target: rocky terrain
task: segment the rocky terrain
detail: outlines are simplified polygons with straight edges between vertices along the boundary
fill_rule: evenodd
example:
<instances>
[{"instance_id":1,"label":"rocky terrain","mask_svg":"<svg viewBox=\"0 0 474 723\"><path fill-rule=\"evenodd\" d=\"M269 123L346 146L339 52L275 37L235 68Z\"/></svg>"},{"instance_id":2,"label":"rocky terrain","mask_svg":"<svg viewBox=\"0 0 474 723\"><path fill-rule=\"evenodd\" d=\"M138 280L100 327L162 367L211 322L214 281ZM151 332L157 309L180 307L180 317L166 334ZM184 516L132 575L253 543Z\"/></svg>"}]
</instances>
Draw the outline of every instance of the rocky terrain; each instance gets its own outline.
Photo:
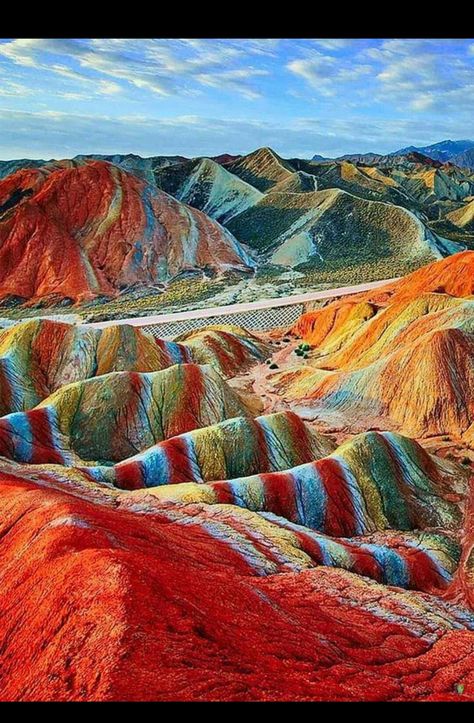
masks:
<instances>
[{"instance_id":1,"label":"rocky terrain","mask_svg":"<svg viewBox=\"0 0 474 723\"><path fill-rule=\"evenodd\" d=\"M184 205L156 187L114 165L101 161L65 161L34 169L20 170L0 181L0 298L45 303L83 302L102 295L113 297L122 289L133 285L151 286L167 280L183 271L206 268L223 271L230 268L249 269L253 264L235 238L221 226L199 211Z\"/></svg>"},{"instance_id":2,"label":"rocky terrain","mask_svg":"<svg viewBox=\"0 0 474 723\"><path fill-rule=\"evenodd\" d=\"M300 293L308 290L401 276L427 263L474 246L472 215L474 175L468 163L458 163L456 153L470 154L469 141L443 143L424 148L410 147L389 155L355 154L336 159L285 159L267 147L242 156L222 154L213 158L186 158L179 156L140 157L136 155L80 156L65 161L19 160L0 162L0 299L3 317L13 319L37 315L39 308L64 315L64 308L86 320L143 315L209 305L218 305Z\"/></svg>"},{"instance_id":3,"label":"rocky terrain","mask_svg":"<svg viewBox=\"0 0 474 723\"><path fill-rule=\"evenodd\" d=\"M318 407L329 426L348 426L362 430L384 425L412 436L452 434L459 437L468 432L472 416L472 332L472 274L473 252L464 252L422 269L396 283L359 296L334 302L319 310L303 315L291 331L311 347L304 365L290 363L295 358L288 348L284 353L285 370L275 375L273 384L284 398L298 400L305 415L316 416Z\"/></svg>"},{"instance_id":4,"label":"rocky terrain","mask_svg":"<svg viewBox=\"0 0 474 723\"><path fill-rule=\"evenodd\" d=\"M213 326L166 341L124 324L103 329L37 319L11 325L0 331L0 612L0 700L123 701L474 701L474 507L473 476L474 252L466 251L432 263L393 283L307 311L290 329L257 335L237 326Z\"/></svg>"}]
</instances>

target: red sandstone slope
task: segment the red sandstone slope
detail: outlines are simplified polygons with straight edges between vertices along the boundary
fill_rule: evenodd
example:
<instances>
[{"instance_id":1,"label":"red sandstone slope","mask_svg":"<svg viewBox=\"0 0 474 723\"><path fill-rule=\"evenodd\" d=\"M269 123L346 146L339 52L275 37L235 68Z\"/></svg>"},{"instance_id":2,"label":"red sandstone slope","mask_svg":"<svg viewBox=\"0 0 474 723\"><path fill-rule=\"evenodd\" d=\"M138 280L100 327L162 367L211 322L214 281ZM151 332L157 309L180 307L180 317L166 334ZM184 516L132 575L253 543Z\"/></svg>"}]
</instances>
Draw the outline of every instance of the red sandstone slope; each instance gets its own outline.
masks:
<instances>
[{"instance_id":1,"label":"red sandstone slope","mask_svg":"<svg viewBox=\"0 0 474 723\"><path fill-rule=\"evenodd\" d=\"M420 294L429 292L442 293L458 297L466 297L474 294L474 251L467 250L450 256L420 268L396 282L379 288L363 296L368 300L379 302L385 302L388 298L391 302L411 299L416 299Z\"/></svg>"},{"instance_id":2,"label":"red sandstone slope","mask_svg":"<svg viewBox=\"0 0 474 723\"><path fill-rule=\"evenodd\" d=\"M474 296L474 251L464 251L424 266L399 280L369 291L343 297L331 302L319 309L302 314L290 331L316 347L322 344L327 345L330 340L339 347L362 327L366 322L377 314L379 307L390 306L392 315L397 315L400 308L407 307L409 301L418 301L426 294L440 294L460 298ZM437 297L427 297L434 304ZM373 337L370 343L375 342Z\"/></svg>"},{"instance_id":3,"label":"red sandstone slope","mask_svg":"<svg viewBox=\"0 0 474 723\"><path fill-rule=\"evenodd\" d=\"M438 297L440 308L443 304L443 298L434 296L440 294L460 298L474 296L474 251L465 251L427 265L404 277L399 280L373 290L339 298L318 309L304 313L291 328L291 332L316 348L324 347L326 353L340 349L356 335L366 349L378 340L373 332L377 328L378 322L390 317L399 315L401 310L408 307L410 301L416 302L425 297L434 306ZM380 315L380 307L390 307L384 315ZM360 350L353 349L352 361ZM366 323L377 316L374 324ZM363 334L363 329L369 329L369 334Z\"/></svg>"},{"instance_id":4,"label":"red sandstone slope","mask_svg":"<svg viewBox=\"0 0 474 723\"><path fill-rule=\"evenodd\" d=\"M10 295L30 299L49 298L57 300L65 298L80 301L102 294L115 295L119 289L135 283L152 284L166 279L185 269L209 266L221 270L229 266L246 267L250 261L231 234L204 214L183 204L137 177L103 161L72 162L65 161L36 169L22 170L0 181L0 299Z\"/></svg>"},{"instance_id":5,"label":"red sandstone slope","mask_svg":"<svg viewBox=\"0 0 474 723\"><path fill-rule=\"evenodd\" d=\"M149 507L146 514L131 510L133 493L118 500L105 492L93 502L4 475L0 479L2 566L0 647L3 653L0 681L0 700L329 700L465 700L473 697L474 677L471 662L474 651L474 635L465 627L474 624L468 614L431 596L385 587L341 570L317 568L295 572L283 565L278 574L258 576L254 566L257 554L272 559L272 550L250 534L246 547L255 549L253 557L236 548L233 536L242 541L249 532L226 506L212 511L205 505Z\"/></svg>"},{"instance_id":6,"label":"red sandstone slope","mask_svg":"<svg viewBox=\"0 0 474 723\"><path fill-rule=\"evenodd\" d=\"M469 430L466 440L472 444L471 429L474 410L474 337L473 332L474 252L467 251L429 265L392 284L370 292L342 298L320 309L302 315L291 331L313 347L308 353L308 363L302 364L287 354L283 361L289 366L275 376L273 389L298 405L302 400L314 419L318 416L329 420L329 424L361 431L371 427L397 430L410 436L450 434L458 436Z\"/></svg>"}]
</instances>

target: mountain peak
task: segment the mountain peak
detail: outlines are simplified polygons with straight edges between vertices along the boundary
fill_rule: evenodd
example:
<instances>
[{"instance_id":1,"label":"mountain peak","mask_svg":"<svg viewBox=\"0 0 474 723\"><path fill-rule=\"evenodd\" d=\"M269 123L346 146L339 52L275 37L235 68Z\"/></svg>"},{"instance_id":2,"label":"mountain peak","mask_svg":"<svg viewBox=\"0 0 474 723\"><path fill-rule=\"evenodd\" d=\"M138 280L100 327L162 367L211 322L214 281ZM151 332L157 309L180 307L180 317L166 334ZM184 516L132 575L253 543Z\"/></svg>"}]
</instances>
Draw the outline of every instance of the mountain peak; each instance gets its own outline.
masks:
<instances>
[{"instance_id":1,"label":"mountain peak","mask_svg":"<svg viewBox=\"0 0 474 723\"><path fill-rule=\"evenodd\" d=\"M247 155L249 156L246 157L250 157L262 159L270 158L279 161L277 162L282 162L283 159L274 151L269 147L262 147Z\"/></svg>"},{"instance_id":2,"label":"mountain peak","mask_svg":"<svg viewBox=\"0 0 474 723\"><path fill-rule=\"evenodd\" d=\"M295 170L288 162L284 160L274 151L268 147L262 147L239 159L233 163L227 164L227 169L255 187L260 191L264 192L284 179Z\"/></svg>"}]
</instances>

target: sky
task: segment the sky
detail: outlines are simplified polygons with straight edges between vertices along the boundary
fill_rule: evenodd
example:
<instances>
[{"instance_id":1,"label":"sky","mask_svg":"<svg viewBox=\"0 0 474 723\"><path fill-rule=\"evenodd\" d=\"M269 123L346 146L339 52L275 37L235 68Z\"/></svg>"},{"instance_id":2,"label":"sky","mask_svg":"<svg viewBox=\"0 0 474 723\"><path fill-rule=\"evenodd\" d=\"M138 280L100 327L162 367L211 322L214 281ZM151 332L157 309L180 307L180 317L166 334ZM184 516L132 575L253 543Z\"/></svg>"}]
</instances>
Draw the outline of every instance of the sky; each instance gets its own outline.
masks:
<instances>
[{"instance_id":1,"label":"sky","mask_svg":"<svg viewBox=\"0 0 474 723\"><path fill-rule=\"evenodd\" d=\"M474 139L474 39L325 39L0 39L0 158L65 158L81 153L136 153L143 156L158 155L210 156L224 153L243 154L267 145L285 157L311 157L315 154L332 157L346 153L389 152L408 145L426 145L446 139Z\"/></svg>"}]
</instances>

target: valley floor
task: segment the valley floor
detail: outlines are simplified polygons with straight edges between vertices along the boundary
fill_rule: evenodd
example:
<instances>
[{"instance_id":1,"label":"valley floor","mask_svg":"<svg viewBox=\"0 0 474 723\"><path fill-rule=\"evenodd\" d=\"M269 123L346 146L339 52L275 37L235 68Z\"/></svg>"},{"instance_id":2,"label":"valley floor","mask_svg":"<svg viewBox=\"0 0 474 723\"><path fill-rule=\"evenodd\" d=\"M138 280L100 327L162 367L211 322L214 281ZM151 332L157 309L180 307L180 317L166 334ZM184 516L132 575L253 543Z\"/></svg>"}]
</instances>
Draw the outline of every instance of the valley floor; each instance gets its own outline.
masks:
<instances>
[{"instance_id":1,"label":"valley floor","mask_svg":"<svg viewBox=\"0 0 474 723\"><path fill-rule=\"evenodd\" d=\"M396 264L390 264L345 266L340 269L303 271L288 270L270 271L262 270L253 275L238 275L230 273L217 278L206 278L199 274L194 274L172 281L163 288L154 290L140 289L126 291L114 299L101 298L89 303L70 306L48 306L41 302L15 306L6 305L0 306L0 318L16 321L41 315L72 321L96 322L203 309L213 306L224 306L316 292L341 286L363 284L404 275L419 266Z\"/></svg>"}]
</instances>

